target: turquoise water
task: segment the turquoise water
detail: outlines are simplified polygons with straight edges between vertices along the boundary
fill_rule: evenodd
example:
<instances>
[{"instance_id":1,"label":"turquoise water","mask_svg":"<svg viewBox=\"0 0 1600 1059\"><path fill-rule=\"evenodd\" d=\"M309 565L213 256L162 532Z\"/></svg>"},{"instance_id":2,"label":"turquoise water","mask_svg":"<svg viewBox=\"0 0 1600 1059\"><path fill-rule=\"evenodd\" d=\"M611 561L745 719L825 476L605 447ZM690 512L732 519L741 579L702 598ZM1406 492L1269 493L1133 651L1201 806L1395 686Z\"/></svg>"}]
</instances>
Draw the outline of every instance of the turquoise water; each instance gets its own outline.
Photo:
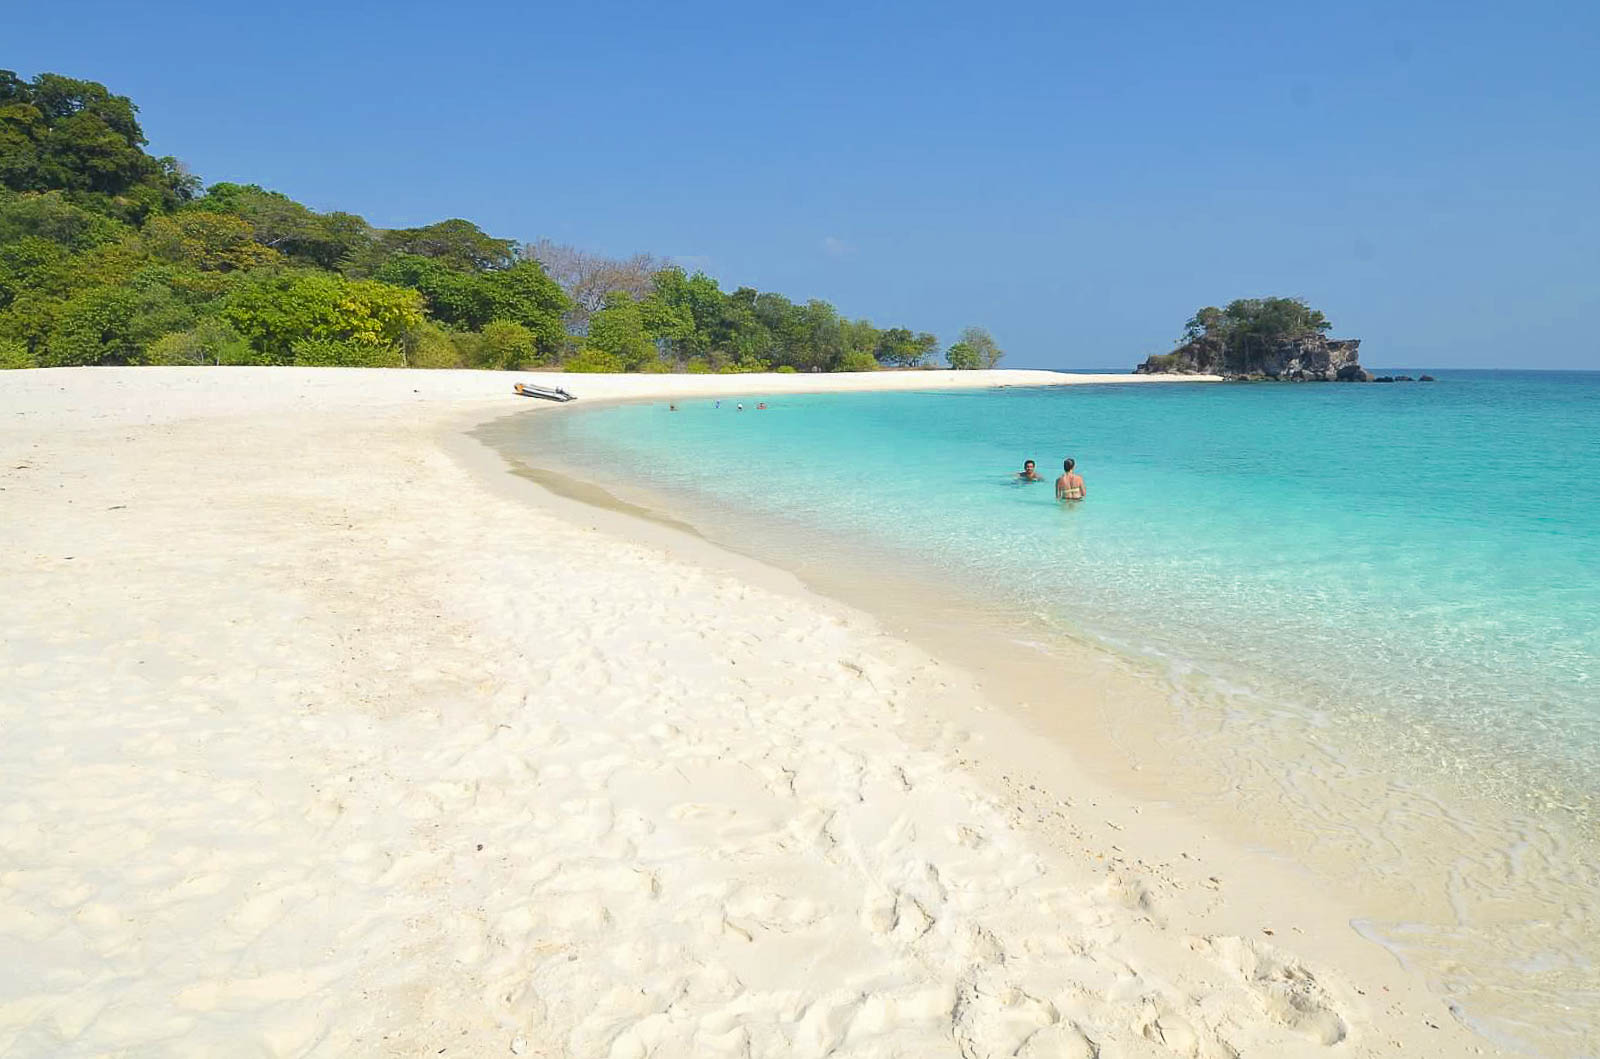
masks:
<instances>
[{"instance_id":1,"label":"turquoise water","mask_svg":"<svg viewBox=\"0 0 1600 1059\"><path fill-rule=\"evenodd\" d=\"M533 463L581 473L626 495L629 485L719 541L798 569L887 563L952 585L1036 634L1088 638L1171 677L1168 713L1132 718L1112 739L1169 784L1159 796L1220 805L1259 822L1252 836L1385 894L1353 926L1423 972L1462 1020L1495 1041L1534 1055L1600 1055L1600 935L1600 858L1594 844L1600 775L1600 373L1440 372L1436 384L1116 385L953 392L759 396L729 399L582 407L516 419L505 447ZM1083 504L1057 504L1050 481L1070 454L1089 485ZM1025 458L1037 459L1044 482L1023 485L1013 477ZM1162 745L1134 748L1127 736L1150 730Z\"/></svg>"},{"instance_id":2,"label":"turquoise water","mask_svg":"<svg viewBox=\"0 0 1600 1059\"><path fill-rule=\"evenodd\" d=\"M828 540L853 539L937 565L965 584L1132 652L1170 658L1249 686L1266 681L1311 709L1377 711L1403 722L1414 751L1481 784L1523 787L1566 799L1600 772L1600 373L1447 372L1434 384L1098 386L927 393L768 396L765 412L727 400L615 406L551 418L549 428L568 461L596 464L601 477L627 479L813 527ZM1057 505L1049 483L1067 454L1076 459L1091 496L1081 505ZM1047 482L1021 486L1010 476L1026 457L1036 459Z\"/></svg>"}]
</instances>

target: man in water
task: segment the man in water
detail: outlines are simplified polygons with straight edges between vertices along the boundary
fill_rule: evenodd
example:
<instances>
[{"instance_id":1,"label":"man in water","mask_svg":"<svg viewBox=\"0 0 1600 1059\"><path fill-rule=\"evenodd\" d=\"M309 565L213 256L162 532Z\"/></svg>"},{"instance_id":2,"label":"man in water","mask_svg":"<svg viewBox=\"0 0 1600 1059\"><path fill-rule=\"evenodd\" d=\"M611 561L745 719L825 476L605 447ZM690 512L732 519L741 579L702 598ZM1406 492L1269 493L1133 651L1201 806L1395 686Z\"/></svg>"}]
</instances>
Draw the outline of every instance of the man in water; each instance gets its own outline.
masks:
<instances>
[{"instance_id":1,"label":"man in water","mask_svg":"<svg viewBox=\"0 0 1600 1059\"><path fill-rule=\"evenodd\" d=\"M1029 459L1024 462L1023 470L1017 474L1017 478L1023 481L1033 482L1042 480L1036 470L1035 460Z\"/></svg>"},{"instance_id":2,"label":"man in water","mask_svg":"<svg viewBox=\"0 0 1600 1059\"><path fill-rule=\"evenodd\" d=\"M1083 500L1086 496L1086 489L1083 478L1074 472L1075 460L1068 458L1063 462L1063 474L1056 480L1055 487L1056 500Z\"/></svg>"}]
</instances>

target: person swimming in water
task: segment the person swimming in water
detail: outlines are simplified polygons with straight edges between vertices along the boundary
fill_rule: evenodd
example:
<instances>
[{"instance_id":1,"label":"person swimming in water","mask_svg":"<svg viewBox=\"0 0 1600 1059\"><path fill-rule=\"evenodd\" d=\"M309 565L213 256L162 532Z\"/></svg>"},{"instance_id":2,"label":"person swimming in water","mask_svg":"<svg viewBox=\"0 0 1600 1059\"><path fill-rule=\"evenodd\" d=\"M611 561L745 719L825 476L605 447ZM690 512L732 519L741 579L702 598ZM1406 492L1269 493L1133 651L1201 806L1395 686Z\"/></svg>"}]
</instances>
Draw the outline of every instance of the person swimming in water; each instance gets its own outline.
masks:
<instances>
[{"instance_id":1,"label":"person swimming in water","mask_svg":"<svg viewBox=\"0 0 1600 1059\"><path fill-rule=\"evenodd\" d=\"M1019 480L1031 482L1041 481L1042 480L1036 469L1035 460L1029 459L1024 462L1023 470L1016 475Z\"/></svg>"},{"instance_id":2,"label":"person swimming in water","mask_svg":"<svg viewBox=\"0 0 1600 1059\"><path fill-rule=\"evenodd\" d=\"M1055 482L1055 492L1057 500L1071 500L1076 501L1086 499L1086 489L1083 478L1074 471L1076 461L1068 457L1063 464L1063 473Z\"/></svg>"}]
</instances>

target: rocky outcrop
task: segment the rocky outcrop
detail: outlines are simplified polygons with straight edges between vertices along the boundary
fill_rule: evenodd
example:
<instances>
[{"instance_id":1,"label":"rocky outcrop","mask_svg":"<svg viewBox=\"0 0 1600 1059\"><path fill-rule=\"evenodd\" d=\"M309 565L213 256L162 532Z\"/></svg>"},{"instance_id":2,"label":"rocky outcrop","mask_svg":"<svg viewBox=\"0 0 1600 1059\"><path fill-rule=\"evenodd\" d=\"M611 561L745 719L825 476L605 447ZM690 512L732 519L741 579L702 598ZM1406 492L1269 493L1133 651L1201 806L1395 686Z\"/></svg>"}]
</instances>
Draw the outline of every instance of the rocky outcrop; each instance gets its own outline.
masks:
<instances>
[{"instance_id":1,"label":"rocky outcrop","mask_svg":"<svg viewBox=\"0 0 1600 1059\"><path fill-rule=\"evenodd\" d=\"M1139 374L1216 374L1231 379L1255 379L1293 381L1371 381L1373 377L1360 366L1358 358L1359 339L1335 340L1312 334L1297 337L1266 340L1248 338L1226 342L1220 337L1209 335L1195 339L1167 354L1152 356L1133 370Z\"/></svg>"}]
</instances>

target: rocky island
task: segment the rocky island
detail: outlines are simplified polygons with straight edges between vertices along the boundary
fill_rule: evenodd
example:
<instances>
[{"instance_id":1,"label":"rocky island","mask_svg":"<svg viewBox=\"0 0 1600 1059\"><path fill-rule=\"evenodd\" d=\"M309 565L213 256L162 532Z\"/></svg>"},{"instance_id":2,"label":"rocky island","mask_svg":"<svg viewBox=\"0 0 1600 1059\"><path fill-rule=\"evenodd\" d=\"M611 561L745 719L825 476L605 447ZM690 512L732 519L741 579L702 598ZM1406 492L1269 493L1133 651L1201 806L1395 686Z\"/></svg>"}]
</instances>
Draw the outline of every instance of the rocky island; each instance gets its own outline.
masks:
<instances>
[{"instance_id":1,"label":"rocky island","mask_svg":"<svg viewBox=\"0 0 1600 1059\"><path fill-rule=\"evenodd\" d=\"M1182 343L1171 352L1151 356L1133 370L1140 374L1212 374L1235 380L1330 381L1372 381L1373 377L1358 363L1359 339L1328 339L1324 333L1332 327L1324 314L1297 298L1271 298L1237 299L1223 308L1203 307L1186 323Z\"/></svg>"}]
</instances>

